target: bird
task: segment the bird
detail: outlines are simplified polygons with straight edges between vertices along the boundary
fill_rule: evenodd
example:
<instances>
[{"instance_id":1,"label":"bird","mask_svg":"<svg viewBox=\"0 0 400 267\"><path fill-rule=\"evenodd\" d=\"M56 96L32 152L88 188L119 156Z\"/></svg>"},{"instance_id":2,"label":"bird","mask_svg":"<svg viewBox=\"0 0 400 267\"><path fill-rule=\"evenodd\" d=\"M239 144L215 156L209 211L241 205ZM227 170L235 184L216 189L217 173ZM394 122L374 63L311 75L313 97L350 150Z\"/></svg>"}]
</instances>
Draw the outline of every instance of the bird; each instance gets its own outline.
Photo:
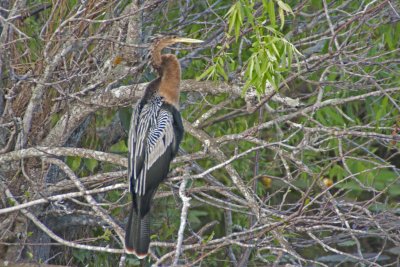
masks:
<instances>
[{"instance_id":1,"label":"bird","mask_svg":"<svg viewBox=\"0 0 400 267\"><path fill-rule=\"evenodd\" d=\"M176 56L172 54L161 54L162 49L176 43L201 43L203 40L174 36L156 37L150 48L150 60L152 67L158 72L158 77L149 83L144 92L143 96L134 107L132 115L128 138L128 176L129 188L132 198L132 203L126 227L125 242L125 251L129 254L133 254L142 259L148 255L150 240L150 210L152 200L160 183L166 179L171 162L176 155L183 137L184 131L182 120L179 110L179 103L181 72L180 64Z\"/></svg>"}]
</instances>

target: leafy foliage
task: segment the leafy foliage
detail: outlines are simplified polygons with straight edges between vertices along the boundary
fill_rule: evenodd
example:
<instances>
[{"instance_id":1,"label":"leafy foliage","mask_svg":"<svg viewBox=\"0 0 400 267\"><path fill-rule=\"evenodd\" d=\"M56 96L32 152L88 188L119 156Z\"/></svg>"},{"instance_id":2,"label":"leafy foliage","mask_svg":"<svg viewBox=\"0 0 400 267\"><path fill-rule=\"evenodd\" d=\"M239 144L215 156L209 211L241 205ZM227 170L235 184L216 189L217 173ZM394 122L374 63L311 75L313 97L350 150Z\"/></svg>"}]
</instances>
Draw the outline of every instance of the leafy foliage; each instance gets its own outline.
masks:
<instances>
[{"instance_id":1,"label":"leafy foliage","mask_svg":"<svg viewBox=\"0 0 400 267\"><path fill-rule=\"evenodd\" d=\"M209 78L216 79L221 75L226 82L228 78L227 72L237 71L237 69L242 68L245 84L243 88L244 93L250 87L254 87L259 95L263 94L267 85L271 84L277 91L283 79L283 73L290 70L294 57L298 62L298 55L301 55L294 45L287 41L278 29L276 14L274 9L277 9L281 23L280 30L283 29L285 21L285 13L294 15L289 5L280 0L266 0L262 1L262 8L255 8L255 2L246 0L240 0L231 6L225 16L228 22L228 29L224 46L218 48L218 56L213 58L213 64L200 75L197 79ZM243 49L248 49L249 53L244 53L239 60L243 62L243 68L236 63L242 51L234 52ZM235 45L232 49L231 38L232 34L237 44L240 40L240 46ZM262 15L255 16L257 13Z\"/></svg>"}]
</instances>

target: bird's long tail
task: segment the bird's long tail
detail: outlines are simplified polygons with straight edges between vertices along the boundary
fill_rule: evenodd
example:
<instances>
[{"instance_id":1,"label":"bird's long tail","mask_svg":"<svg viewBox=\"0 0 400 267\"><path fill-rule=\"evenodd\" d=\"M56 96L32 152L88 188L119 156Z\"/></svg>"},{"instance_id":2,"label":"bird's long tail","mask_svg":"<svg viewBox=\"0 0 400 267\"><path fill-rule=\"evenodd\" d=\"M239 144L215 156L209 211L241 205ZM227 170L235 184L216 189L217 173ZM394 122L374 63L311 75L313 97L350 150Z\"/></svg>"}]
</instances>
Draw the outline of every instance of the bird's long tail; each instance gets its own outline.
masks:
<instances>
[{"instance_id":1,"label":"bird's long tail","mask_svg":"<svg viewBox=\"0 0 400 267\"><path fill-rule=\"evenodd\" d=\"M147 256L150 240L150 228L149 230L150 222L150 215L148 212L142 219L137 213L132 206L128 221L126 229L125 244L125 249L127 253L134 254L139 258L143 258Z\"/></svg>"}]
</instances>

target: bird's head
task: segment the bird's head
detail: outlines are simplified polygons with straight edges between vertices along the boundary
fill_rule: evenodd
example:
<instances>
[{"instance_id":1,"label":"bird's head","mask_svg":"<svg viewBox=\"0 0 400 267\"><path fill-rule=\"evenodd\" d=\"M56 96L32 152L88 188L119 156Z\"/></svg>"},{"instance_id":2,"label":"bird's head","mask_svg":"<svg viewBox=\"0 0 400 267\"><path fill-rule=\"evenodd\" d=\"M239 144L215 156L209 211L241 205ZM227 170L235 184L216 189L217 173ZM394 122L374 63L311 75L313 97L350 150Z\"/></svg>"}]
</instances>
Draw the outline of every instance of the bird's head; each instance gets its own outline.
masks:
<instances>
[{"instance_id":1,"label":"bird's head","mask_svg":"<svg viewBox=\"0 0 400 267\"><path fill-rule=\"evenodd\" d=\"M195 43L201 43L204 41L197 39L189 38L176 36L174 35L166 35L162 36L158 35L153 38L151 48L150 48L152 59L152 64L154 68L158 69L161 65L161 50L168 46L178 43L186 43L190 44Z\"/></svg>"}]
</instances>

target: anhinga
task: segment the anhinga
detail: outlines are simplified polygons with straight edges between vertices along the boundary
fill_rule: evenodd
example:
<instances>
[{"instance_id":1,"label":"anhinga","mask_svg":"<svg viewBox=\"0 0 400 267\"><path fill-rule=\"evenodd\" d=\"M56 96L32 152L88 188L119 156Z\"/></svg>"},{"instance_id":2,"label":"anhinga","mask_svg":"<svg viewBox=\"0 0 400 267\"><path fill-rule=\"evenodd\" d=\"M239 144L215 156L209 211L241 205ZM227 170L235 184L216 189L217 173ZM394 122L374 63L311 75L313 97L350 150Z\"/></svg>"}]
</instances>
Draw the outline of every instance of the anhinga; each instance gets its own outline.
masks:
<instances>
[{"instance_id":1,"label":"anhinga","mask_svg":"<svg viewBox=\"0 0 400 267\"><path fill-rule=\"evenodd\" d=\"M128 142L129 156L128 174L130 190L132 197L132 205L126 229L125 244L126 253L134 254L141 259L147 255L150 241L150 206L154 195L160 183L166 178L169 171L170 163L177 153L184 131L181 116L179 110L179 88L181 72L179 62L176 56L171 54L161 54L161 50L167 46L180 42L193 43L199 43L203 41L193 39L168 36L156 39L151 49L151 63L160 75L148 85L141 100L137 104L132 115Z\"/></svg>"}]
</instances>

